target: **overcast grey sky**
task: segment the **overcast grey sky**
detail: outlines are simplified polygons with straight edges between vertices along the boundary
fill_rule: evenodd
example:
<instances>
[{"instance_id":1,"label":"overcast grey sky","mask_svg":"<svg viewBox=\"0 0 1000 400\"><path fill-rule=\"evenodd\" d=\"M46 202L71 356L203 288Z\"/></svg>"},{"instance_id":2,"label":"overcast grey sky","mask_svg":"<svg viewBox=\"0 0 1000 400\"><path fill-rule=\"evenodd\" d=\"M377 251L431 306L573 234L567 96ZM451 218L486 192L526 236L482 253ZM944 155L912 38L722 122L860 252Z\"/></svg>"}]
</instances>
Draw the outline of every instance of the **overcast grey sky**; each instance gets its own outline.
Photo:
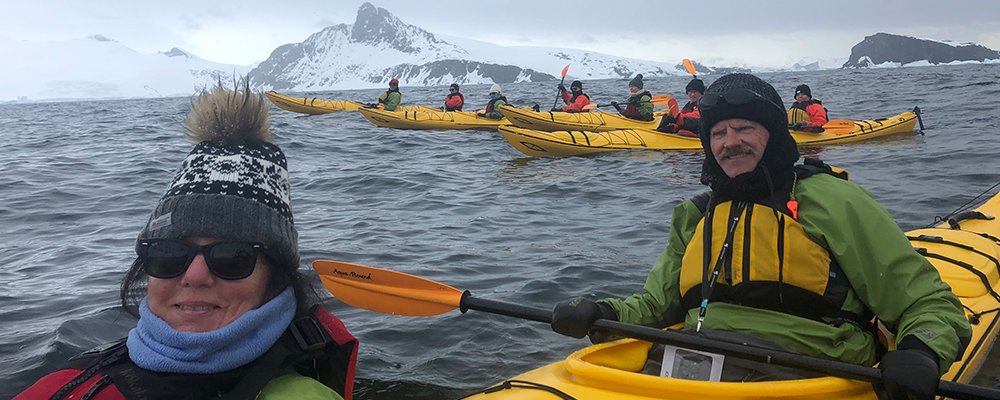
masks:
<instances>
[{"instance_id":1,"label":"overcast grey sky","mask_svg":"<svg viewBox=\"0 0 1000 400\"><path fill-rule=\"evenodd\" d=\"M472 38L504 45L527 45L580 48L628 57L670 62L686 57L711 63L713 59L732 60L760 66L786 66L801 59L847 59L851 47L867 35L882 32L981 44L1000 50L1000 0L939 1L915 0L735 1L603 1L581 0L553 1L522 0L462 1L376 0L371 3L388 10L404 21L435 33ZM144 54L179 47L211 61L245 65L266 59L274 48L284 43L299 42L326 26L353 22L362 0L312 1L235 0L102 1L5 1L0 18L0 37L22 40L64 40L102 34Z\"/></svg>"}]
</instances>

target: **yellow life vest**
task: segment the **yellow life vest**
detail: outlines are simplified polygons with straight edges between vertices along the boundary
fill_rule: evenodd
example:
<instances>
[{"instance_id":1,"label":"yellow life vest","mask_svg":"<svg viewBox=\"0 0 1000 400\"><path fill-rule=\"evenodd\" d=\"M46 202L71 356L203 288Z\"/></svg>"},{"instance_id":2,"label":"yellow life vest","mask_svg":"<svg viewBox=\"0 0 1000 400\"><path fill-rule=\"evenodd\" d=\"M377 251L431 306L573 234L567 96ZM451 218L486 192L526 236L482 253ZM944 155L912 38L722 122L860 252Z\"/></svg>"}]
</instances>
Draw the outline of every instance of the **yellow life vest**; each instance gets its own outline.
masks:
<instances>
[{"instance_id":1,"label":"yellow life vest","mask_svg":"<svg viewBox=\"0 0 1000 400\"><path fill-rule=\"evenodd\" d=\"M679 287L684 309L699 308L703 301L714 302L718 301L783 312L819 321L848 320L866 327L870 317L840 310L852 289L844 273L823 245L815 241L791 215L766 204L726 201L708 207L684 253L680 270ZM841 176L824 165L823 172ZM710 286L713 275L716 283Z\"/></svg>"}]
</instances>

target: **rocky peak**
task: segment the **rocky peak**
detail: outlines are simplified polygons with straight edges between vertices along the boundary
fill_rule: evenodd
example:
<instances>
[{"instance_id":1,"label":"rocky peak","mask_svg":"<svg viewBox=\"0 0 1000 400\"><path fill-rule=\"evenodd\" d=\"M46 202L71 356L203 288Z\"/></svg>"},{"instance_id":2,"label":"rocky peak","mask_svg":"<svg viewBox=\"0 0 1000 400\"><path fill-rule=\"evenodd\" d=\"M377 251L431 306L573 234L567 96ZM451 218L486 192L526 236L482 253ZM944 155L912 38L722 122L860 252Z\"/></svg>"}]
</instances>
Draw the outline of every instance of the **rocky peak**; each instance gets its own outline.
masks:
<instances>
[{"instance_id":1,"label":"rocky peak","mask_svg":"<svg viewBox=\"0 0 1000 400\"><path fill-rule=\"evenodd\" d=\"M949 63L955 61L981 61L1000 58L1000 54L996 51L977 44L969 43L954 44L954 43L923 39L886 33L877 33L866 38L851 48L851 57L843 64L843 68L863 68L890 62L905 64L925 60L932 64Z\"/></svg>"},{"instance_id":2,"label":"rocky peak","mask_svg":"<svg viewBox=\"0 0 1000 400\"><path fill-rule=\"evenodd\" d=\"M436 42L431 34L421 29L403 22L388 11L366 2L359 9L356 20L352 27L350 39L351 42L373 45L384 43L399 51L411 54L420 53L422 49L414 45L413 37L424 36Z\"/></svg>"},{"instance_id":3,"label":"rocky peak","mask_svg":"<svg viewBox=\"0 0 1000 400\"><path fill-rule=\"evenodd\" d=\"M193 57L188 53L178 48L175 47L170 50L166 52L159 52L162 54L168 57L183 57L189 59Z\"/></svg>"}]
</instances>

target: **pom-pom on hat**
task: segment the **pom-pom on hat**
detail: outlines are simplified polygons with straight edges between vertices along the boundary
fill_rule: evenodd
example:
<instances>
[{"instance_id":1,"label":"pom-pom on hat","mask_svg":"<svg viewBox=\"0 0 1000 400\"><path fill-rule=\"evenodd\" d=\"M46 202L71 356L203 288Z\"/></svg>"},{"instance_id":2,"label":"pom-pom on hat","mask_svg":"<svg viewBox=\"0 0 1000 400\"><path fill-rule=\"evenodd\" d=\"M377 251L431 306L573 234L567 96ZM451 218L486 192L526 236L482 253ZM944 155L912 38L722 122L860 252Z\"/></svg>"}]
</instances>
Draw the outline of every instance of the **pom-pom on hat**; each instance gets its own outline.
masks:
<instances>
[{"instance_id":1,"label":"pom-pom on hat","mask_svg":"<svg viewBox=\"0 0 1000 400\"><path fill-rule=\"evenodd\" d=\"M637 89L642 89L644 85L643 82L643 78L642 74L638 74L629 82L629 86L633 86L639 88Z\"/></svg>"},{"instance_id":2,"label":"pom-pom on hat","mask_svg":"<svg viewBox=\"0 0 1000 400\"><path fill-rule=\"evenodd\" d=\"M197 143L181 164L163 197L159 201L139 236L139 240L170 238L206 237L263 244L275 268L297 269L299 265L297 238L290 202L290 187L285 156L279 147L271 142L268 114L269 106L262 94L251 92L248 80L244 78L237 83L235 90L224 88L220 83L210 90L206 89L195 99L186 123L187 135Z\"/></svg>"}]
</instances>

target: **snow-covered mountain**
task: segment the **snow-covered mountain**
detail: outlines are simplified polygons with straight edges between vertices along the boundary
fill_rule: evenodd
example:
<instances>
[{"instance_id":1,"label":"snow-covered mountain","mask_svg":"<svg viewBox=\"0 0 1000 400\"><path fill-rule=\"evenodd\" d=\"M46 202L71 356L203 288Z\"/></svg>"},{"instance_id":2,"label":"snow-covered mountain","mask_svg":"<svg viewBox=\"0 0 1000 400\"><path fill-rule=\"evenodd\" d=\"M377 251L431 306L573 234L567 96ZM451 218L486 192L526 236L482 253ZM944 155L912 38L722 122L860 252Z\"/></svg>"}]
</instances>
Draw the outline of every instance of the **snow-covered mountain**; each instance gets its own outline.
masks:
<instances>
[{"instance_id":1,"label":"snow-covered mountain","mask_svg":"<svg viewBox=\"0 0 1000 400\"><path fill-rule=\"evenodd\" d=\"M141 54L115 41L100 35L95 35L84 39L54 42L40 42L18 41L0 38L0 47L9 61L0 65L0 101L90 98L117 98L189 95L204 86L214 84L217 80L232 81L233 74L246 74L250 68L207 61L177 48L154 54Z\"/></svg>"},{"instance_id":2,"label":"snow-covered mountain","mask_svg":"<svg viewBox=\"0 0 1000 400\"><path fill-rule=\"evenodd\" d=\"M305 91L336 89L367 88L384 85L394 76L404 85L443 85L453 83L503 83L557 79L558 73L567 63L572 65L566 78L625 78L641 73L648 77L686 74L667 63L629 59L584 50L519 46L509 47L468 39L436 35L402 21L386 10L365 2L359 9L355 22L328 27L308 37L304 42L282 45L250 72L251 79L262 87L278 90Z\"/></svg>"}]
</instances>

